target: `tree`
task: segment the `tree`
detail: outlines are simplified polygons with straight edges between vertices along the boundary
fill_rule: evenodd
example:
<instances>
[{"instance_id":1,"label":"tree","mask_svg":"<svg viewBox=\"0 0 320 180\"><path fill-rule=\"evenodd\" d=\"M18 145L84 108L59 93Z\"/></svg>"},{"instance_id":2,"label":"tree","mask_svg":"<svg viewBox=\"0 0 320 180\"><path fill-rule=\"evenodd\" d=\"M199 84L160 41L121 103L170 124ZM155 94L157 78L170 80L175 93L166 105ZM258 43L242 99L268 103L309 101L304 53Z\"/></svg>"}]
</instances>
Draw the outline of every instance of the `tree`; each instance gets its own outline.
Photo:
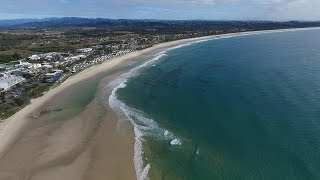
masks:
<instances>
[{"instance_id":1,"label":"tree","mask_svg":"<svg viewBox=\"0 0 320 180\"><path fill-rule=\"evenodd\" d=\"M0 97L2 102L5 102L6 100L6 96L5 92L1 92Z\"/></svg>"},{"instance_id":2,"label":"tree","mask_svg":"<svg viewBox=\"0 0 320 180\"><path fill-rule=\"evenodd\" d=\"M28 98L24 96L19 96L21 97L17 97L14 101L18 106L22 106L29 103L29 99Z\"/></svg>"},{"instance_id":3,"label":"tree","mask_svg":"<svg viewBox=\"0 0 320 180\"><path fill-rule=\"evenodd\" d=\"M21 58L20 53L19 55L16 51L12 56L14 60L22 59Z\"/></svg>"}]
</instances>

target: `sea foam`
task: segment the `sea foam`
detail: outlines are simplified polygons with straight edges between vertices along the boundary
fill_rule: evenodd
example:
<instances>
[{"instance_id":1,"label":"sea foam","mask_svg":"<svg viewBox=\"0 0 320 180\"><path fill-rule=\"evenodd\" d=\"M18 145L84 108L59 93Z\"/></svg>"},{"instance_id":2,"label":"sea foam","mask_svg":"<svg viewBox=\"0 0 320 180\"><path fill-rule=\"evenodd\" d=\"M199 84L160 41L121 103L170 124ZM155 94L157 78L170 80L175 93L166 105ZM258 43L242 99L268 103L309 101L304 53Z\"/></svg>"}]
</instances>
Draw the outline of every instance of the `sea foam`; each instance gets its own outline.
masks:
<instances>
[{"instance_id":1,"label":"sea foam","mask_svg":"<svg viewBox=\"0 0 320 180\"><path fill-rule=\"evenodd\" d=\"M170 145L174 146L175 145L182 145L182 144L181 140L177 139L175 139L171 141L170 144Z\"/></svg>"},{"instance_id":2,"label":"sea foam","mask_svg":"<svg viewBox=\"0 0 320 180\"><path fill-rule=\"evenodd\" d=\"M127 80L131 77L137 75L139 69L143 68L165 56L168 49L156 55L153 59L141 65L132 69L132 70L125 74L124 74L117 79L109 83L106 87L114 87L109 98L109 104L111 108L115 111L118 117L118 127L121 123L121 121L129 120L133 124L135 137L134 154L134 164L138 180L143 180L148 179L148 172L151 167L151 164L144 165L143 156L143 143L144 141L143 136L148 135L152 135L155 137L160 139L165 138L173 138L171 133L164 129L160 128L156 122L149 118L145 117L143 112L127 106L127 105L118 99L116 93L118 89L125 88ZM163 134L166 132L167 136Z\"/></svg>"}]
</instances>

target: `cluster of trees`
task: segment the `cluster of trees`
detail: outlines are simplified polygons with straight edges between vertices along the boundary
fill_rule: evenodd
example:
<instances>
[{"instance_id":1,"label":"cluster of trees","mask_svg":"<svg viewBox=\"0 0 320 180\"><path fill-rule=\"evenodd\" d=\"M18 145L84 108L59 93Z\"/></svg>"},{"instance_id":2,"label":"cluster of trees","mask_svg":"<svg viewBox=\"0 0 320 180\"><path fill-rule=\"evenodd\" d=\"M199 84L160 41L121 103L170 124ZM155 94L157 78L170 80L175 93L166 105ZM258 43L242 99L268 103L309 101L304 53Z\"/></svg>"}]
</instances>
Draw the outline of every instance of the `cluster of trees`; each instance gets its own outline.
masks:
<instances>
[{"instance_id":1,"label":"cluster of trees","mask_svg":"<svg viewBox=\"0 0 320 180\"><path fill-rule=\"evenodd\" d=\"M42 52L40 53L56 52L71 52L75 50L76 48L72 46L66 45L62 46L47 46L37 47L33 47L28 49L29 51Z\"/></svg>"},{"instance_id":2,"label":"cluster of trees","mask_svg":"<svg viewBox=\"0 0 320 180\"><path fill-rule=\"evenodd\" d=\"M25 44L29 44L25 42L29 42L31 40L38 39L39 37L38 35L26 34L6 34L0 33L0 51L6 51L14 49L18 47L20 47Z\"/></svg>"},{"instance_id":3,"label":"cluster of trees","mask_svg":"<svg viewBox=\"0 0 320 180\"><path fill-rule=\"evenodd\" d=\"M21 55L15 52L15 53L10 55L9 53L9 55L5 54L0 54L0 64L8 63L14 61L21 59L22 57Z\"/></svg>"},{"instance_id":4,"label":"cluster of trees","mask_svg":"<svg viewBox=\"0 0 320 180\"><path fill-rule=\"evenodd\" d=\"M3 93L2 91L1 95L1 99L2 103L0 105L0 119L5 119L9 117L15 113L21 108L25 106L30 103L30 99L26 96L20 96L11 100L6 100L4 91Z\"/></svg>"},{"instance_id":5,"label":"cluster of trees","mask_svg":"<svg viewBox=\"0 0 320 180\"><path fill-rule=\"evenodd\" d=\"M0 108L0 119L5 119L9 117L15 113L22 108L29 104L31 99L34 98L36 98L42 95L42 94L50 89L50 85L45 83L42 84L36 87L30 89L25 92L24 93L24 94L19 96L15 98L6 98L6 92L1 92L0 95L0 101L1 99Z\"/></svg>"}]
</instances>

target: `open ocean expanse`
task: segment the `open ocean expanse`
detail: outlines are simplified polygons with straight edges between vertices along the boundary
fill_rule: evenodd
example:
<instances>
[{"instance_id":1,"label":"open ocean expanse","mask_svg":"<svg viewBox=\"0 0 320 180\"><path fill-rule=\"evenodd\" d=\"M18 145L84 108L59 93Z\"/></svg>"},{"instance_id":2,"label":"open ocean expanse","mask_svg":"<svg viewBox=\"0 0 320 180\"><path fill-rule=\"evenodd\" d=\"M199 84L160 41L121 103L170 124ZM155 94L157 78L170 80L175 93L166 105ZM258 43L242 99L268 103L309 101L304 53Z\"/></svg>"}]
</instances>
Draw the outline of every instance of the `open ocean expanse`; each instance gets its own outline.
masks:
<instances>
[{"instance_id":1,"label":"open ocean expanse","mask_svg":"<svg viewBox=\"0 0 320 180\"><path fill-rule=\"evenodd\" d=\"M297 31L266 33L217 39L196 43L167 51L160 54L130 77L116 88L109 100L111 106L115 109L122 112L124 118L129 118L134 124L136 137L135 152L135 163L139 178L178 180L225 180L252 180L273 179L296 180L320 179L320 30Z\"/></svg>"}]
</instances>

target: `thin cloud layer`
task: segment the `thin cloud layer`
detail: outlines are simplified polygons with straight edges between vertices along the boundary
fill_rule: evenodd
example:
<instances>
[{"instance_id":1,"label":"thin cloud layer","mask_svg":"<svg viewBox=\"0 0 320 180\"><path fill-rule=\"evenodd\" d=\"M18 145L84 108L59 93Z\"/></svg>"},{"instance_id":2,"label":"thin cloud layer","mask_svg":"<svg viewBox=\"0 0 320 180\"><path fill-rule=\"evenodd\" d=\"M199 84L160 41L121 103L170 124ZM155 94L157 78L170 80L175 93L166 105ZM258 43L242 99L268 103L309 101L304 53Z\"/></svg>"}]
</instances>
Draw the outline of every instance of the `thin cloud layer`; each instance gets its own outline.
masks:
<instances>
[{"instance_id":1,"label":"thin cloud layer","mask_svg":"<svg viewBox=\"0 0 320 180\"><path fill-rule=\"evenodd\" d=\"M162 19L206 19L219 20L223 19L242 20L316 20L320 19L320 0L160 0L73 0L9 0L11 1L1 0L6 2L1 2L0 10L2 19L15 17L22 17L65 16L97 17L114 18Z\"/></svg>"}]
</instances>

